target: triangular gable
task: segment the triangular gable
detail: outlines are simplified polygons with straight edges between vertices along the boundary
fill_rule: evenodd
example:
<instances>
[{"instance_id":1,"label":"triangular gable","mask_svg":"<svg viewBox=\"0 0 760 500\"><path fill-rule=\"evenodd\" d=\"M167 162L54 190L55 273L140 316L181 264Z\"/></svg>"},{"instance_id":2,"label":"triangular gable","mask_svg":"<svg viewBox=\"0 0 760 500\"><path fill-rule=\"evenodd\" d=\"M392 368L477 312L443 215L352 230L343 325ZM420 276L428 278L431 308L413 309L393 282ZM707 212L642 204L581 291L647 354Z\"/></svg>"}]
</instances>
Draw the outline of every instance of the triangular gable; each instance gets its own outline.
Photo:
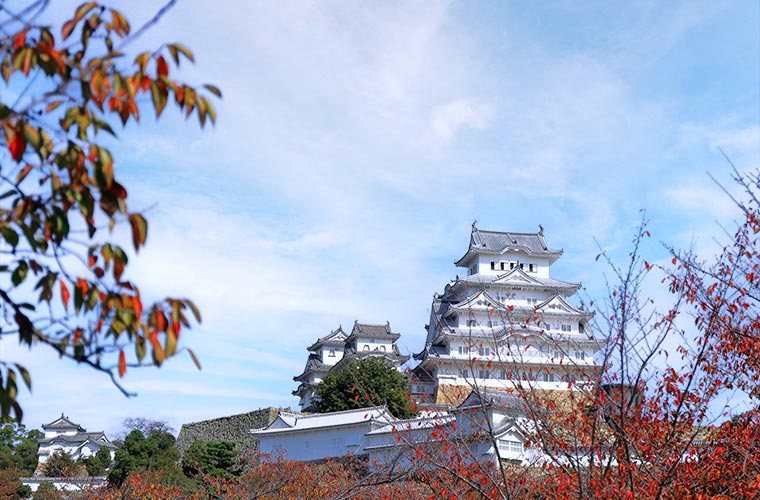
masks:
<instances>
[{"instance_id":1,"label":"triangular gable","mask_svg":"<svg viewBox=\"0 0 760 500\"><path fill-rule=\"evenodd\" d=\"M505 309L503 305L485 291L481 290L473 295L458 303L450 305L452 308L459 309L474 309L472 308L488 309L492 308L499 309ZM486 301L486 304L477 304L478 299Z\"/></svg>"},{"instance_id":2,"label":"triangular gable","mask_svg":"<svg viewBox=\"0 0 760 500\"><path fill-rule=\"evenodd\" d=\"M527 274L523 269L516 267L516 268L507 273L497 276L493 283L506 284L535 285L542 285L543 283L535 278Z\"/></svg>"},{"instance_id":3,"label":"triangular gable","mask_svg":"<svg viewBox=\"0 0 760 500\"><path fill-rule=\"evenodd\" d=\"M291 414L284 414L281 412L265 429L282 429L291 428L295 425L296 417Z\"/></svg>"},{"instance_id":4,"label":"triangular gable","mask_svg":"<svg viewBox=\"0 0 760 500\"><path fill-rule=\"evenodd\" d=\"M342 341L346 339L347 335L342 329L339 325L339 328L333 331L326 336L318 339L323 342L336 341Z\"/></svg>"},{"instance_id":5,"label":"triangular gable","mask_svg":"<svg viewBox=\"0 0 760 500\"><path fill-rule=\"evenodd\" d=\"M556 313L560 314L564 313L575 314L584 314L585 312L573 306L569 303L560 295L555 295L537 306L537 310L546 313Z\"/></svg>"},{"instance_id":6,"label":"triangular gable","mask_svg":"<svg viewBox=\"0 0 760 500\"><path fill-rule=\"evenodd\" d=\"M46 430L49 429L53 430L56 429L76 429L81 432L85 432L84 428L78 424L72 422L62 413L60 417L52 422L43 425L42 428Z\"/></svg>"}]
</instances>

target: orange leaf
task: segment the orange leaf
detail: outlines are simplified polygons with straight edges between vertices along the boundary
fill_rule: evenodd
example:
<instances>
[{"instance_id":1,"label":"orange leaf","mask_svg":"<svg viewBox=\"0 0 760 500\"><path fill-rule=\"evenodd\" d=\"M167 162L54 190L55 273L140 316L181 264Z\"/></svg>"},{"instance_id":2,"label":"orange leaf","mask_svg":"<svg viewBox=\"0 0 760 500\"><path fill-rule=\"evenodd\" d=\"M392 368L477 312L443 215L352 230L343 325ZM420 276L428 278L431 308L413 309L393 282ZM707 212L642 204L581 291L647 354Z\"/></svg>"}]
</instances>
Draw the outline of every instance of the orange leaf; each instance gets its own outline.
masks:
<instances>
[{"instance_id":1,"label":"orange leaf","mask_svg":"<svg viewBox=\"0 0 760 500\"><path fill-rule=\"evenodd\" d=\"M120 377L123 377L126 372L127 368L126 363L126 357L124 352L123 349L120 353L119 357L118 368L118 372Z\"/></svg>"},{"instance_id":2,"label":"orange leaf","mask_svg":"<svg viewBox=\"0 0 760 500\"><path fill-rule=\"evenodd\" d=\"M13 40L13 49L15 50L24 45L26 40L27 31L26 29L16 34Z\"/></svg>"},{"instance_id":3,"label":"orange leaf","mask_svg":"<svg viewBox=\"0 0 760 500\"><path fill-rule=\"evenodd\" d=\"M63 304L66 310L67 312L68 310L69 301L70 297L70 293L66 284L63 279L60 279L59 282L60 286L60 290Z\"/></svg>"},{"instance_id":4,"label":"orange leaf","mask_svg":"<svg viewBox=\"0 0 760 500\"><path fill-rule=\"evenodd\" d=\"M142 314L143 309L141 301L139 297L137 296L132 296L131 299L132 307L138 317Z\"/></svg>"}]
</instances>

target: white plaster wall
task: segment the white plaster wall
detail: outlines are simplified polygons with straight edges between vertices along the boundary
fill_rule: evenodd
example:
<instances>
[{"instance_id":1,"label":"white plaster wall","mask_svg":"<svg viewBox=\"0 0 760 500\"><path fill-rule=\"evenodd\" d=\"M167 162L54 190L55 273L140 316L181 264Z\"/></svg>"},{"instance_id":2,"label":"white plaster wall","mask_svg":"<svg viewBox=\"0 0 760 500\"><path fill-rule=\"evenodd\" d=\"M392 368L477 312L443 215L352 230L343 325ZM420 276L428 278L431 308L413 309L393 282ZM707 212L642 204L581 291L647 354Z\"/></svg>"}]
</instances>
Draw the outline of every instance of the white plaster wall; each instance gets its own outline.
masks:
<instances>
[{"instance_id":1,"label":"white plaster wall","mask_svg":"<svg viewBox=\"0 0 760 500\"><path fill-rule=\"evenodd\" d=\"M335 458L344 456L349 453L354 455L361 454L366 443L364 434L370 431L370 422L365 422L359 425L336 428L326 428L317 430L274 434L263 434L256 436L259 440L260 452L269 456L261 459L274 462L280 456L288 460L310 461L326 458Z\"/></svg>"}]
</instances>

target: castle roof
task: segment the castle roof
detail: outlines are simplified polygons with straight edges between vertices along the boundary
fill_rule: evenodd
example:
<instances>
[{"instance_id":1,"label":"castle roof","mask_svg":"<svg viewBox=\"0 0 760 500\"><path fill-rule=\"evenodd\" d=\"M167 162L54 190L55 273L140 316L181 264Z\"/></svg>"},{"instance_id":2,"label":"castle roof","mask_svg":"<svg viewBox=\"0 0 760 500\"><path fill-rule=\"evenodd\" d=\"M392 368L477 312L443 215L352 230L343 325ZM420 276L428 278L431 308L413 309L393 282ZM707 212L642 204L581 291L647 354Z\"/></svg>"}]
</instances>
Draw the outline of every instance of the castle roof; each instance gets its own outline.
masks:
<instances>
[{"instance_id":1,"label":"castle roof","mask_svg":"<svg viewBox=\"0 0 760 500\"><path fill-rule=\"evenodd\" d=\"M351 340L359 338L370 339L386 339L395 342L400 336L400 334L392 332L389 323L381 325L359 323L357 319L354 325L351 333L346 340Z\"/></svg>"},{"instance_id":2,"label":"castle roof","mask_svg":"<svg viewBox=\"0 0 760 500\"><path fill-rule=\"evenodd\" d=\"M299 375L292 378L295 381L303 381L307 379L309 374L316 373L325 373L329 371L332 366L324 363L323 363L317 354L310 354L303 372Z\"/></svg>"},{"instance_id":3,"label":"castle roof","mask_svg":"<svg viewBox=\"0 0 760 500\"><path fill-rule=\"evenodd\" d=\"M347 410L322 414L303 414L280 411L276 419L266 427L259 429L251 429L250 434L255 435L304 431L329 427L333 428L342 426L355 425L370 422L379 425L396 420L388 411L386 406L371 407Z\"/></svg>"},{"instance_id":4,"label":"castle roof","mask_svg":"<svg viewBox=\"0 0 760 500\"><path fill-rule=\"evenodd\" d=\"M319 338L315 343L308 347L307 350L312 351L316 351L322 346L341 346L344 344L347 337L346 333L342 330L342 326L339 326L337 330L332 331L327 335Z\"/></svg>"},{"instance_id":5,"label":"castle roof","mask_svg":"<svg viewBox=\"0 0 760 500\"><path fill-rule=\"evenodd\" d=\"M116 446L112 444L101 430L100 432L81 432L72 435L64 434L38 440L39 445L45 445L57 442L62 442L79 445L89 442L94 442L101 446L106 446L112 448Z\"/></svg>"},{"instance_id":6,"label":"castle roof","mask_svg":"<svg viewBox=\"0 0 760 500\"><path fill-rule=\"evenodd\" d=\"M66 431L75 430L78 432L86 432L86 429L80 425L73 422L61 413L61 416L55 420L47 424L43 424L42 428L47 431Z\"/></svg>"},{"instance_id":7,"label":"castle roof","mask_svg":"<svg viewBox=\"0 0 760 500\"><path fill-rule=\"evenodd\" d=\"M477 254L484 254L501 255L511 251L523 252L531 256L541 256L550 257L552 262L562 255L562 250L549 249L543 235L543 230L536 233L523 233L480 230L473 224L468 251L454 264L465 268L470 259Z\"/></svg>"}]
</instances>

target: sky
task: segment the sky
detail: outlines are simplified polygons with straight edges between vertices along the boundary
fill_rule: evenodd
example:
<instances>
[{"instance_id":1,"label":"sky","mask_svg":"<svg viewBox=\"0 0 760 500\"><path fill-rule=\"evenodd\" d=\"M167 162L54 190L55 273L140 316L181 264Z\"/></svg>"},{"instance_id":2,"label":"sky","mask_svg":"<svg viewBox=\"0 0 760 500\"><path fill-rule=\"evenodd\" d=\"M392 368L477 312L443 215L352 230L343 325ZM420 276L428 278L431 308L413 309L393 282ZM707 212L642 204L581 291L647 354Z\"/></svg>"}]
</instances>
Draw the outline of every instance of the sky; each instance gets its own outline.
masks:
<instances>
[{"instance_id":1,"label":"sky","mask_svg":"<svg viewBox=\"0 0 760 500\"><path fill-rule=\"evenodd\" d=\"M452 265L467 249L472 221L481 229L532 232L542 223L548 243L565 254L552 268L552 276L584 284L589 299L603 297L606 267L595 259L601 247L622 263L644 208L653 237L644 249L650 262L669 260L663 242L678 248L694 247L708 257L738 218L737 210L708 173L732 193L731 171L721 149L742 172L760 168L760 3L751 1L527 2L406 1L402 2L277 1L223 2L180 0L132 49L179 41L194 49L196 65L182 67L181 79L196 83L213 83L222 89L217 126L202 130L173 112L122 131L111 149L134 208L146 208L150 223L148 246L130 262L129 276L147 297L187 296L202 310L203 323L180 340L197 353L204 368L198 372L187 355L170 360L160 369L130 370L122 382L139 396L125 399L106 377L65 361L39 347L27 352L7 338L0 343L0 356L23 362L33 375L33 392L21 394L25 424L33 429L64 413L88 429L117 434L124 417L167 419L172 426L272 406L298 408L293 377L303 370L309 344L342 324L390 322L404 354L422 350L432 295L463 270ZM164 2L141 0L121 6L135 27L151 17ZM55 1L45 18L57 24L70 7Z\"/></svg>"}]
</instances>

